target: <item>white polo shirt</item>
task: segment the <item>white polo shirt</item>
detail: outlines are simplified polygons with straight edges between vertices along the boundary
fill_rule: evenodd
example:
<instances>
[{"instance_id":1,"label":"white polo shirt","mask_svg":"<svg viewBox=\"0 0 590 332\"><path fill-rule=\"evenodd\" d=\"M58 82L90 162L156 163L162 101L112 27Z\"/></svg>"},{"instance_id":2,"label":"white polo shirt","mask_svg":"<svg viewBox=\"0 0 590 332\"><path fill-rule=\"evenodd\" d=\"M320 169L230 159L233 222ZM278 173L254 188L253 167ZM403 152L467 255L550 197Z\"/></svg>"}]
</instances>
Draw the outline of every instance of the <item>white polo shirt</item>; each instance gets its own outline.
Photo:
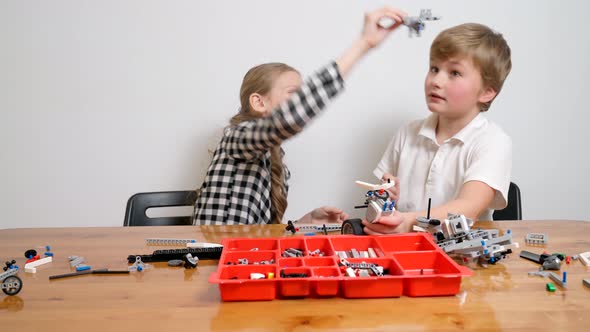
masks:
<instances>
[{"instance_id":1,"label":"white polo shirt","mask_svg":"<svg viewBox=\"0 0 590 332\"><path fill-rule=\"evenodd\" d=\"M495 190L495 196L491 205L479 216L479 220L492 220L493 209L501 209L506 206L512 163L512 143L510 138L503 130L480 113L466 126L459 132L439 145L436 140L435 130L438 122L438 114L432 114L425 119L412 122L401 129L392 139L374 173L379 179L386 172L398 177L400 182L400 197L395 206L400 212L426 210L428 206L428 199L432 197L432 205L437 206L457 198L463 184L473 180L484 182Z\"/></svg>"}]
</instances>

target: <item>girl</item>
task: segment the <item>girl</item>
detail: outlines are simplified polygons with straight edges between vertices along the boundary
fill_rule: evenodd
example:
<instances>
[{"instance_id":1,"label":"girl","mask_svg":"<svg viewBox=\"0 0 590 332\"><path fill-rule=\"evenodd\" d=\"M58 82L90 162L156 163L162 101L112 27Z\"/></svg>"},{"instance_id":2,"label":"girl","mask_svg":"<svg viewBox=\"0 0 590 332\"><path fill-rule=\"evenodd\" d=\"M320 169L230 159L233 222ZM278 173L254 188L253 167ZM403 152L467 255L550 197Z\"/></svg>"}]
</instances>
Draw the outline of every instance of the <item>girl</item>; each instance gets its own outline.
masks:
<instances>
[{"instance_id":1,"label":"girl","mask_svg":"<svg viewBox=\"0 0 590 332\"><path fill-rule=\"evenodd\" d=\"M195 205L195 224L258 224L281 223L287 204L288 180L291 174L282 161L284 153L281 147L282 142L300 132L343 88L343 78L347 77L351 67L371 49L380 44L400 23L394 25L387 29L377 26L380 18L389 17L398 22L403 22L404 13L396 9L384 7L366 15L363 31L350 48L336 60L318 71L303 84L299 73L290 66L279 63L262 64L249 70L244 77L240 91L241 110L231 120L215 152ZM340 210L332 207L323 207L314 210L301 218L300 222L340 222L349 217Z\"/></svg>"}]
</instances>

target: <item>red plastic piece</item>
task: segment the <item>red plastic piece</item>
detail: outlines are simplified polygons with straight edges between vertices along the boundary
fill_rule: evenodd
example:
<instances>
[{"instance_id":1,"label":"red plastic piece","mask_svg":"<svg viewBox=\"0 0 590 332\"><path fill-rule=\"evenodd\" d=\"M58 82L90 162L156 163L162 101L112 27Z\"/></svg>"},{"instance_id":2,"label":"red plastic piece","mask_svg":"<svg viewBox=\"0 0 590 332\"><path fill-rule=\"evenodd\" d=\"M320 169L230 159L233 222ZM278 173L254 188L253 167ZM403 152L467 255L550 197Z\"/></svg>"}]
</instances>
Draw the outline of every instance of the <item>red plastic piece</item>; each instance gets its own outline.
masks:
<instances>
[{"instance_id":1,"label":"red plastic piece","mask_svg":"<svg viewBox=\"0 0 590 332\"><path fill-rule=\"evenodd\" d=\"M381 236L357 236L345 235L273 238L232 238L223 240L224 249L216 272L210 276L209 282L219 284L222 301L272 300L276 298L311 297L377 298L382 297L454 295L459 292L462 277L471 276L472 272L467 268L459 265L442 251L433 241L431 235L423 233L413 233ZM374 263L384 268L389 273L383 276L349 277L345 267L339 265L340 258L336 255L336 251L367 251L370 247L378 254L378 258L347 258L348 263ZM287 249L297 249L303 253L303 257L283 257L282 253ZM274 273L274 279L250 279L250 273L260 273L266 275L270 272ZM235 265L241 259L247 259L248 265ZM317 248L324 256L310 256Z\"/></svg>"},{"instance_id":2,"label":"red plastic piece","mask_svg":"<svg viewBox=\"0 0 590 332\"><path fill-rule=\"evenodd\" d=\"M27 262L24 263L29 263L40 259L40 256L38 255L35 256L25 261Z\"/></svg>"},{"instance_id":3,"label":"red plastic piece","mask_svg":"<svg viewBox=\"0 0 590 332\"><path fill-rule=\"evenodd\" d=\"M570 264L571 260L571 256L566 256L566 264Z\"/></svg>"}]
</instances>

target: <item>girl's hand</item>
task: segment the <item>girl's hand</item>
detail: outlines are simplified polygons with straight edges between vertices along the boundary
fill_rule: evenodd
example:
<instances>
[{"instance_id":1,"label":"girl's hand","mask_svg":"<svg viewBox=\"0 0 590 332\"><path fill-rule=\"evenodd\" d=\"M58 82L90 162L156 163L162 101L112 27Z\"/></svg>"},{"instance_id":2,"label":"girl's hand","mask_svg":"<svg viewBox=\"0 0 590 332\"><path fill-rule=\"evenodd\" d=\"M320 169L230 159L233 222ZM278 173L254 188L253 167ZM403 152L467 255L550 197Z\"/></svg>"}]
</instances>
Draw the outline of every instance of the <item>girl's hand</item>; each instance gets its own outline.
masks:
<instances>
[{"instance_id":1,"label":"girl's hand","mask_svg":"<svg viewBox=\"0 0 590 332\"><path fill-rule=\"evenodd\" d=\"M353 65L371 49L380 44L389 34L403 23L403 19L407 14L398 9L388 7L384 7L369 13L365 14L364 26L360 37L356 38L352 46L348 49L336 60L341 76L346 78ZM397 22L389 28L385 29L378 25L379 20L384 17L389 17Z\"/></svg>"},{"instance_id":2,"label":"girl's hand","mask_svg":"<svg viewBox=\"0 0 590 332\"><path fill-rule=\"evenodd\" d=\"M379 45L389 34L403 23L403 18L408 15L399 9L386 6L366 14L365 15L364 25L361 37L367 44L369 48L373 48ZM388 17L395 20L395 24L389 28L385 29L378 25L379 20L384 17Z\"/></svg>"},{"instance_id":3,"label":"girl's hand","mask_svg":"<svg viewBox=\"0 0 590 332\"><path fill-rule=\"evenodd\" d=\"M348 219L348 215L340 209L333 207L328 206L324 206L310 211L311 223L321 224L328 223L341 223Z\"/></svg>"}]
</instances>

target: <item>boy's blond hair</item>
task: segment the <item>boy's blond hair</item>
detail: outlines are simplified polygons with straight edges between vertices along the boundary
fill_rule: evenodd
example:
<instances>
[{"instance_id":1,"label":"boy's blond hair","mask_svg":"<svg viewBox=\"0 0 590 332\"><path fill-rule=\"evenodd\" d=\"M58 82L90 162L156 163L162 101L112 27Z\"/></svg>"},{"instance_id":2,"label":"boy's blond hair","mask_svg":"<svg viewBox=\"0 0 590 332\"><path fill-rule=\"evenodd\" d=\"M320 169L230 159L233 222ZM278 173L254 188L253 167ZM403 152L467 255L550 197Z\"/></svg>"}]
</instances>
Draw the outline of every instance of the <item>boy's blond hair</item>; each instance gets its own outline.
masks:
<instances>
[{"instance_id":1,"label":"boy's blond hair","mask_svg":"<svg viewBox=\"0 0 590 332\"><path fill-rule=\"evenodd\" d=\"M466 23L448 29L443 31L436 37L431 46L430 55L431 61L444 61L453 58L467 56L472 60L476 68L480 71L484 87L490 87L495 91L497 96L502 88L503 84L511 69L511 51L506 41L501 34L492 30L488 27L484 25L475 23ZM486 103L479 104L480 111L484 112L488 110L493 100Z\"/></svg>"}]
</instances>

